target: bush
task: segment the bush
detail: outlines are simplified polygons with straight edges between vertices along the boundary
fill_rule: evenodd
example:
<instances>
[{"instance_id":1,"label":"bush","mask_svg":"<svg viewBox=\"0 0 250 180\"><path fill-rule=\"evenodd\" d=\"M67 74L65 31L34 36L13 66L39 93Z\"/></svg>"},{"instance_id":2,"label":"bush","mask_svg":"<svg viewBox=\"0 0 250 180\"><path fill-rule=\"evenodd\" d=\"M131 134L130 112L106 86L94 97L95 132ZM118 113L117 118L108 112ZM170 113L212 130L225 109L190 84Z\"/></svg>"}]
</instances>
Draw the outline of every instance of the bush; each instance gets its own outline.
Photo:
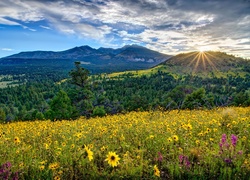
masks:
<instances>
[{"instance_id":1,"label":"bush","mask_svg":"<svg viewBox=\"0 0 250 180\"><path fill-rule=\"evenodd\" d=\"M94 117L98 116L102 117L106 115L106 110L105 112L104 106L96 106L93 111L92 117L93 116Z\"/></svg>"}]
</instances>

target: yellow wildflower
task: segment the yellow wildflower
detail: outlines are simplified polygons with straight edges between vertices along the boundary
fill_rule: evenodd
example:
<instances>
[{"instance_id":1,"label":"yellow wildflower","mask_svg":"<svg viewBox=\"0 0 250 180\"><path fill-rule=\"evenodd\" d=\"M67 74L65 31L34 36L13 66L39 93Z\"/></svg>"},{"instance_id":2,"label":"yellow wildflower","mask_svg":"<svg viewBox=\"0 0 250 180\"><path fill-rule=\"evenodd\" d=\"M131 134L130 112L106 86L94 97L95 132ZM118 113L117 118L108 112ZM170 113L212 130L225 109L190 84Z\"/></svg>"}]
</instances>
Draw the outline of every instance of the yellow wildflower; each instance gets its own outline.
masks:
<instances>
[{"instance_id":1,"label":"yellow wildflower","mask_svg":"<svg viewBox=\"0 0 250 180\"><path fill-rule=\"evenodd\" d=\"M89 161L93 160L93 153L85 144L84 146L86 147L84 148L86 153L87 153L87 158L88 156Z\"/></svg>"},{"instance_id":2,"label":"yellow wildflower","mask_svg":"<svg viewBox=\"0 0 250 180\"><path fill-rule=\"evenodd\" d=\"M115 152L109 152L106 159L104 160L109 162L108 163L108 164L113 167L117 166L119 163L120 158L119 157Z\"/></svg>"},{"instance_id":3,"label":"yellow wildflower","mask_svg":"<svg viewBox=\"0 0 250 180\"><path fill-rule=\"evenodd\" d=\"M158 165L154 165L154 175L160 177L160 172L157 166Z\"/></svg>"}]
</instances>

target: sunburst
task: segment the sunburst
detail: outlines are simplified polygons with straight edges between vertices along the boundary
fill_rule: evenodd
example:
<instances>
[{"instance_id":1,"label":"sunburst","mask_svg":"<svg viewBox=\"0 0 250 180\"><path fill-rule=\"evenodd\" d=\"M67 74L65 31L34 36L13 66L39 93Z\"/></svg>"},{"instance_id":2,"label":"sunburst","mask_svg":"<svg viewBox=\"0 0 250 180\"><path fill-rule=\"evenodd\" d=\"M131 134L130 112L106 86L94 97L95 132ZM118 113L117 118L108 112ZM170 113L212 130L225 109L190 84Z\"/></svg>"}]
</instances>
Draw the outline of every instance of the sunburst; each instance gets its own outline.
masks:
<instances>
[{"instance_id":1,"label":"sunburst","mask_svg":"<svg viewBox=\"0 0 250 180\"><path fill-rule=\"evenodd\" d=\"M188 66L193 68L193 69L192 73L196 73L198 69L201 69L206 72L210 69L212 69L212 71L218 71L218 69L216 67L215 63L210 59L215 59L215 58L211 53L210 55L209 51L203 51L203 49L200 49L200 51L195 53L195 57L192 59L188 65ZM198 68L199 67L201 68Z\"/></svg>"}]
</instances>

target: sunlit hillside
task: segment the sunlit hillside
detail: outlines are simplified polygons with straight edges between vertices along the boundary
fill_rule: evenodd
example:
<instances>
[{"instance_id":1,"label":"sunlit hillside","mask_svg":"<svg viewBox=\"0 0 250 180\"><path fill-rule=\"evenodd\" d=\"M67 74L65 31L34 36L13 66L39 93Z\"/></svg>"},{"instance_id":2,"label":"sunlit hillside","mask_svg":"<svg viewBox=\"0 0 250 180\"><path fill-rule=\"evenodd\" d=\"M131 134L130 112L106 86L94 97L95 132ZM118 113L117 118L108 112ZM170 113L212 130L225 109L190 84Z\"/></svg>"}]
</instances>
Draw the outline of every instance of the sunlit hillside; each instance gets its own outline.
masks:
<instances>
[{"instance_id":1,"label":"sunlit hillside","mask_svg":"<svg viewBox=\"0 0 250 180\"><path fill-rule=\"evenodd\" d=\"M211 110L199 110L191 111L187 110L164 112L159 111L151 112L133 112L100 118L80 118L75 121L68 121L64 120L54 122L48 121L18 122L14 123L0 124L0 165L0 179L8 174L9 178L28 179L122 179L194 179L248 179L250 172L250 160L249 153L250 143L249 139L250 117L250 107L246 108L222 108Z\"/></svg>"},{"instance_id":2,"label":"sunlit hillside","mask_svg":"<svg viewBox=\"0 0 250 180\"><path fill-rule=\"evenodd\" d=\"M225 73L230 74L237 74L243 75L247 73L248 70L249 72L250 61L245 60L241 58L221 52L207 51L203 52L196 52L186 53L180 54L171 58L163 63L161 63L169 67L170 67L171 71L179 73L201 74L210 74L212 73L220 75Z\"/></svg>"},{"instance_id":3,"label":"sunlit hillside","mask_svg":"<svg viewBox=\"0 0 250 180\"><path fill-rule=\"evenodd\" d=\"M227 75L238 76L244 76L250 73L250 61L221 52L206 51L208 52L196 52L184 53L174 56L162 63L152 68L146 70L130 71L115 73L110 74L109 77L115 77L130 73L132 77L133 76L137 76L154 74L159 71L163 72L167 72L175 76L182 75L188 75L212 77L226 77Z\"/></svg>"}]
</instances>

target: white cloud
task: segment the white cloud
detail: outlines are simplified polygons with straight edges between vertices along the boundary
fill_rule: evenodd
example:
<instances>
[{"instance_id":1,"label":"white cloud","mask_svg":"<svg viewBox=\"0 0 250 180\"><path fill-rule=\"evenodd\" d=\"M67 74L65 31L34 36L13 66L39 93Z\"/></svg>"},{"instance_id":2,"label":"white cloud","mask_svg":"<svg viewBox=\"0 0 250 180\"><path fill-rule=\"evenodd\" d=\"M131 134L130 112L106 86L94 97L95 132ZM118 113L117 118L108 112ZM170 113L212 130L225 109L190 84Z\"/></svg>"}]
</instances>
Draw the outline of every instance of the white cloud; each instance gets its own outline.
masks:
<instances>
[{"instance_id":1,"label":"white cloud","mask_svg":"<svg viewBox=\"0 0 250 180\"><path fill-rule=\"evenodd\" d=\"M0 16L0 24L9 25L21 25L19 23L12 21L6 19Z\"/></svg>"},{"instance_id":2,"label":"white cloud","mask_svg":"<svg viewBox=\"0 0 250 180\"><path fill-rule=\"evenodd\" d=\"M39 27L40 27L44 29L51 30L51 28L47 26L40 25Z\"/></svg>"},{"instance_id":3,"label":"white cloud","mask_svg":"<svg viewBox=\"0 0 250 180\"><path fill-rule=\"evenodd\" d=\"M1 48L2 51L13 51L13 49L9 48Z\"/></svg>"}]
</instances>

